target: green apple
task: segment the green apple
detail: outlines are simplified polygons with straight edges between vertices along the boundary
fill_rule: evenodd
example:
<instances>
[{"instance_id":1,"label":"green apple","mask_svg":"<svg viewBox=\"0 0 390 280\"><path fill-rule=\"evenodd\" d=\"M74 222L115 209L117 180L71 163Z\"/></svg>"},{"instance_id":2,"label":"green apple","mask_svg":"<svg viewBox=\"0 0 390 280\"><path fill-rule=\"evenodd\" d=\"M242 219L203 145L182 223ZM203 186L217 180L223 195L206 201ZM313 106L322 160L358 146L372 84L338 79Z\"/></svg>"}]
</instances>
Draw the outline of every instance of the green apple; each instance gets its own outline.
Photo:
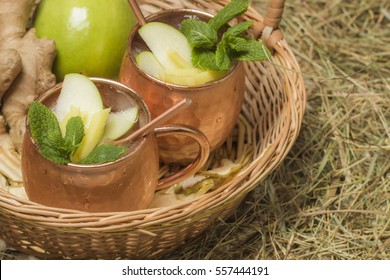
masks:
<instances>
[{"instance_id":1,"label":"green apple","mask_svg":"<svg viewBox=\"0 0 390 280\"><path fill-rule=\"evenodd\" d=\"M177 52L184 61L188 64L192 65L191 58L192 48L188 42L187 38L177 29L167 24L160 22L149 22L140 28L138 32L141 37L145 42L154 55L158 61L165 69L172 70L178 68L176 63L169 57L169 53L173 52Z\"/></svg>"},{"instance_id":2,"label":"green apple","mask_svg":"<svg viewBox=\"0 0 390 280\"><path fill-rule=\"evenodd\" d=\"M132 107L125 110L120 111L116 112L111 112L108 117L104 133L102 138L108 138L114 140L119 138L129 131L138 120L138 107Z\"/></svg>"},{"instance_id":3,"label":"green apple","mask_svg":"<svg viewBox=\"0 0 390 280\"><path fill-rule=\"evenodd\" d=\"M126 48L128 35L136 22L134 14L127 0L65 0L42 0L37 10L34 21L34 25L38 37L46 37L55 41L57 49L57 56L53 66L53 70L56 75L58 81L62 81L65 74L70 73L79 73L89 76L104 77L113 79L117 77L122 59Z\"/></svg>"}]
</instances>

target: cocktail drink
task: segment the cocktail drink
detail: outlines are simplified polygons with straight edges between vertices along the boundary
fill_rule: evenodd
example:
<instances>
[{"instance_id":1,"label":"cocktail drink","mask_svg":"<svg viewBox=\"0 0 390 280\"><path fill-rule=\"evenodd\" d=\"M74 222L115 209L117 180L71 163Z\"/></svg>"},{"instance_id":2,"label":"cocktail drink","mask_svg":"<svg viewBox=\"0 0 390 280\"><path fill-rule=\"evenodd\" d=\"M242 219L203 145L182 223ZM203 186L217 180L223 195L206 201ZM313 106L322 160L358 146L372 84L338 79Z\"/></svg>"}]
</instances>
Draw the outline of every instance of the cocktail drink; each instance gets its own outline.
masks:
<instances>
[{"instance_id":1,"label":"cocktail drink","mask_svg":"<svg viewBox=\"0 0 390 280\"><path fill-rule=\"evenodd\" d=\"M47 154L42 155L42 149L32 137L31 121L27 121L27 130L24 138L22 152L22 170L26 191L30 200L47 206L65 208L91 212L126 211L141 209L147 207L153 198L156 188L162 188L193 175L207 159L208 153L208 144L206 138L199 131L186 127L175 126L159 128L135 140L122 143L126 149L125 153L113 161L88 165L83 158L76 163L71 162L63 164L48 159ZM162 181L158 181L159 165L159 155L156 137L172 134L180 134L190 136L196 139L204 154L198 158L198 163L176 173ZM131 89L115 81L97 78L90 78L99 90L105 108L109 108L112 113L122 112L130 108L137 108L138 112L136 123L122 137L132 134L136 130L143 127L151 121L151 115L148 107L141 97ZM63 84L59 84L38 98L38 102L58 112L58 100ZM76 92L74 98L78 98Z\"/></svg>"},{"instance_id":2,"label":"cocktail drink","mask_svg":"<svg viewBox=\"0 0 390 280\"><path fill-rule=\"evenodd\" d=\"M124 58L120 72L120 81L139 92L151 110L152 119L180 100L187 97L192 100L192 105L184 110L167 123L172 124L185 124L196 128L203 132L209 141L211 150L215 150L224 143L237 121L243 101L245 92L245 74L243 62L236 62L226 71L215 76L215 80L193 86L164 81L155 77L141 69L137 63L137 56L148 48L139 34L140 27L139 23L132 31L128 41L127 51ZM198 152L197 144L187 137L176 136L158 139L161 159L167 162L187 162L193 159ZM204 12L185 9L165 11L153 14L146 18L147 22L159 22L166 23L176 28L180 28L180 24L184 19L194 18L206 21L213 16Z\"/></svg>"}]
</instances>

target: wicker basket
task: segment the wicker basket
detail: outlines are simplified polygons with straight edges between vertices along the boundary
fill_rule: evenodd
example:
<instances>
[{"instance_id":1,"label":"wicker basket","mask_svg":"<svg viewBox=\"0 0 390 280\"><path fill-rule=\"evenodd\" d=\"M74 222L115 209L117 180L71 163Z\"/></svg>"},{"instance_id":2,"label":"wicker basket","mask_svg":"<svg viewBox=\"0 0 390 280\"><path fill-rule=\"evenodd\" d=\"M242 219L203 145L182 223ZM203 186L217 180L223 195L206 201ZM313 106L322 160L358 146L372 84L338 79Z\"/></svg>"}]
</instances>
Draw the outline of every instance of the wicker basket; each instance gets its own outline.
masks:
<instances>
[{"instance_id":1,"label":"wicker basket","mask_svg":"<svg viewBox=\"0 0 390 280\"><path fill-rule=\"evenodd\" d=\"M261 34L264 42L275 51L271 60L264 63L246 63L246 80L247 92L239 120L232 134L223 146L214 153L209 162L210 167L216 159L227 158L240 162L243 167L232 179L215 190L192 200L173 205L123 213L88 213L63 209L50 208L17 197L0 189L0 238L5 240L8 245L20 251L43 258L87 259L152 258L160 257L200 234L219 218L226 218L240 203L248 192L255 188L282 161L293 145L299 132L305 105L305 91L302 77L298 74L300 70L294 56L278 28L285 1L271 0L264 20L251 6L244 16L246 20L253 20L255 24L253 30L255 36ZM138 2L145 15L162 9L181 8L194 8L214 13L223 7L228 1L182 0L144 0Z\"/></svg>"}]
</instances>

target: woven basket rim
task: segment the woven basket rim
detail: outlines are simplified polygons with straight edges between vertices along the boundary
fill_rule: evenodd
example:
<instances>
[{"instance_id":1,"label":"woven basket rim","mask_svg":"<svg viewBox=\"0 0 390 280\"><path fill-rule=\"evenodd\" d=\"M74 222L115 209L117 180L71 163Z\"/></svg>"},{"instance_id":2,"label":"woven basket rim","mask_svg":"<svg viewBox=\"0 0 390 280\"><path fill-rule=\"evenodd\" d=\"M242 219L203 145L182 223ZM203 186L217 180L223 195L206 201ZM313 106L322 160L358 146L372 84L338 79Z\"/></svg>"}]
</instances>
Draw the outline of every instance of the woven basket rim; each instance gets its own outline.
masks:
<instances>
[{"instance_id":1,"label":"woven basket rim","mask_svg":"<svg viewBox=\"0 0 390 280\"><path fill-rule=\"evenodd\" d=\"M103 216L111 216L131 214L136 215L143 213L147 216L153 209L146 209L134 211L122 212L104 212L94 213L68 209L52 207L45 206L31 201L26 199L20 198L14 195L10 194L4 190L0 189L4 202L8 201L9 204L18 207L25 206L27 213L31 211L31 214L34 215L34 210L37 210L37 216L45 212L61 215L62 214L71 214L102 217ZM283 39L276 45L275 50L275 54L277 57L280 53L289 49L287 42ZM165 207L160 209L164 209L169 210L170 208L174 209L181 208L185 205L192 204L204 199L204 197L199 197L189 202L183 202L183 204L172 206L174 207ZM252 17L256 17L260 20L264 19L253 7L249 7L248 12L245 14L247 18L249 14ZM250 165L240 172L237 176L241 178L245 177L251 172L253 167ZM212 196L214 193L209 193L205 196ZM159 208L155 208L155 210Z\"/></svg>"},{"instance_id":2,"label":"woven basket rim","mask_svg":"<svg viewBox=\"0 0 390 280\"><path fill-rule=\"evenodd\" d=\"M235 176L230 182L215 190L193 200L169 207L141 209L136 211L120 212L94 213L44 206L16 196L0 188L0 212L12 219L18 220L28 224L37 225L45 228L75 231L91 233L98 232L116 233L134 231L144 235L155 236L155 232L150 231L151 227L158 233L160 223L169 223L173 225L190 223L190 218L196 216L200 219L206 215L217 216L222 207L227 204L242 200L246 194L252 190L280 164L290 150L298 135L302 121L306 100L303 78L299 75L300 67L286 40L281 39L274 46L275 53L272 59L272 66L279 65L285 81L283 86L288 102L285 113L289 115L289 121L276 136L276 141L269 145ZM251 5L243 18L262 22L263 18ZM219 3L198 0L193 2L218 9L228 0L224 0ZM150 0L144 0L143 4L147 5L156 1ZM161 1L160 5L164 9L165 2ZM187 0L177 1L183 3Z\"/></svg>"}]
</instances>

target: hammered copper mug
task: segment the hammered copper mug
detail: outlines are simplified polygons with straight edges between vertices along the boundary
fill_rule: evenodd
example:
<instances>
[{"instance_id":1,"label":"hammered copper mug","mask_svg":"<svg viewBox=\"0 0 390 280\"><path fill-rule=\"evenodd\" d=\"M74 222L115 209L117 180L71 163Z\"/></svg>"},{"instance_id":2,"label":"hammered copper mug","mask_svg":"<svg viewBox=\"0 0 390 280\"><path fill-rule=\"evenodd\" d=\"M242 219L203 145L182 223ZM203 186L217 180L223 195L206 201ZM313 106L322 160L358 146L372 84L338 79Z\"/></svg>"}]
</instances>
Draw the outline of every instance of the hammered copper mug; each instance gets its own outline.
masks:
<instances>
[{"instance_id":1,"label":"hammered copper mug","mask_svg":"<svg viewBox=\"0 0 390 280\"><path fill-rule=\"evenodd\" d=\"M147 48L138 33L141 26L137 24L129 36L127 49L121 67L119 80L141 94L148 105L154 118L180 100L187 97L192 100L192 106L184 110L167 123L172 124L185 124L197 128L205 134L209 141L212 151L222 145L232 130L238 119L245 93L245 75L244 64L240 62L236 63L228 73L220 79L214 81L204 85L190 87L171 84L157 79L141 70L138 66L135 59L136 55ZM195 157L197 153L197 145L190 139L177 136L158 139L161 158L166 162L187 162ZM153 14L146 18L146 22L159 21L178 27L181 21L187 18L198 18L202 20L210 19L211 15L197 10L181 9L163 11Z\"/></svg>"},{"instance_id":2,"label":"hammered copper mug","mask_svg":"<svg viewBox=\"0 0 390 280\"><path fill-rule=\"evenodd\" d=\"M32 138L27 119L27 128L24 138L22 149L22 173L27 194L30 200L47 206L79 210L90 212L105 212L128 211L146 208L152 201L155 190L163 188L188 178L201 168L207 160L209 152L209 145L205 136L197 130L186 126L169 126L157 128L152 132L134 141L126 143L128 150L126 154L114 162L93 165L71 164L58 164L43 157L39 152L39 148ZM156 137L165 137L173 134L184 135L191 137L196 140L200 148L200 152L196 160L183 169L165 178L158 180L159 172L159 155ZM105 107L111 107L111 111L119 111L132 106L139 106L139 128L151 122L151 114L146 104L140 96L131 89L115 81L97 78L91 78L100 91ZM61 83L36 99L49 107L54 107L61 89Z\"/></svg>"}]
</instances>

